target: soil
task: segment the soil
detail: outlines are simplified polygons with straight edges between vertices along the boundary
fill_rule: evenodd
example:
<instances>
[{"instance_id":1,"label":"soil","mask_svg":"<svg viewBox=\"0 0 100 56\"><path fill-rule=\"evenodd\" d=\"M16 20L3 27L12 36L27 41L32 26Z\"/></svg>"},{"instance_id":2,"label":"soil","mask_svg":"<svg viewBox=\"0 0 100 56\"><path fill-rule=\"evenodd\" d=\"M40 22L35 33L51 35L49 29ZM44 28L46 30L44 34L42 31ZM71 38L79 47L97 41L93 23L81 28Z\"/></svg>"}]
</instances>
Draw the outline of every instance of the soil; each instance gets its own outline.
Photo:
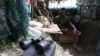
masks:
<instances>
[{"instance_id":1,"label":"soil","mask_svg":"<svg viewBox=\"0 0 100 56\"><path fill-rule=\"evenodd\" d=\"M95 52L94 51L88 52L84 52L84 50L81 52L77 52L74 48L73 50L72 44L59 44L61 45L57 44L56 46L55 55L53 56L95 56ZM0 48L0 56L20 56L22 53L23 52L20 48L18 44L14 43L4 46L1 45Z\"/></svg>"},{"instance_id":2,"label":"soil","mask_svg":"<svg viewBox=\"0 0 100 56\"><path fill-rule=\"evenodd\" d=\"M0 45L0 56L20 56L22 52L23 51L19 48L18 44L12 43L11 44L5 45Z\"/></svg>"},{"instance_id":3,"label":"soil","mask_svg":"<svg viewBox=\"0 0 100 56\"><path fill-rule=\"evenodd\" d=\"M68 43L64 44L61 44L62 48L63 46L64 52L64 56L96 56L95 51L88 51L90 52L86 51L84 51L86 50L82 48L82 50L83 51L79 52L71 46L73 45L71 44L66 44Z\"/></svg>"}]
</instances>

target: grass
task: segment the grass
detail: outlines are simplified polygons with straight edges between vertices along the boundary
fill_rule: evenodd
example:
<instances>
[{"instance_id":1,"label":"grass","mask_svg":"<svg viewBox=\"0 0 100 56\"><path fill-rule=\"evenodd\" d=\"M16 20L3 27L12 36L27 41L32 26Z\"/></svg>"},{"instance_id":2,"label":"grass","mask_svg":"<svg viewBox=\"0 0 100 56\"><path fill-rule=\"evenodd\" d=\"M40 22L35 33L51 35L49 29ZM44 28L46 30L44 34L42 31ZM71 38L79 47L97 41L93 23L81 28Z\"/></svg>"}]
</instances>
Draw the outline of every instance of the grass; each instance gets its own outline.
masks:
<instances>
[{"instance_id":1,"label":"grass","mask_svg":"<svg viewBox=\"0 0 100 56\"><path fill-rule=\"evenodd\" d=\"M6 39L2 39L2 41L0 38L0 56L20 56L22 52L22 50L20 48L18 43L13 43L9 42L8 43Z\"/></svg>"}]
</instances>

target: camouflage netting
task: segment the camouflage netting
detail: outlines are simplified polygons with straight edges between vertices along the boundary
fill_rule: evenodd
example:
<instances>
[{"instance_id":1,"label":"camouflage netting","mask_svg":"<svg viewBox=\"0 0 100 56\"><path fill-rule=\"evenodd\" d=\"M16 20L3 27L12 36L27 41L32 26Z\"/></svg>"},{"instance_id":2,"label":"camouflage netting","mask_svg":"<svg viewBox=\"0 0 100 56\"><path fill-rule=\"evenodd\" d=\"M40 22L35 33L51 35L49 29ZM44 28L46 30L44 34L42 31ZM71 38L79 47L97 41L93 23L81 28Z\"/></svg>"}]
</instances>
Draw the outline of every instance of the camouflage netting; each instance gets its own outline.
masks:
<instances>
[{"instance_id":1,"label":"camouflage netting","mask_svg":"<svg viewBox=\"0 0 100 56\"><path fill-rule=\"evenodd\" d=\"M32 16L35 17L40 16L44 16L48 18L50 18L50 16L49 12L46 7L47 7L47 6L44 0L33 0L32 9L32 14L33 12Z\"/></svg>"},{"instance_id":2,"label":"camouflage netting","mask_svg":"<svg viewBox=\"0 0 100 56\"><path fill-rule=\"evenodd\" d=\"M7 21L11 32L13 36L13 38L17 38L21 36L22 36L26 37L27 33L28 25L28 19L29 15L28 17L28 11L26 9L26 5L27 7L26 2L25 0L5 0L5 9L6 15L5 13ZM18 37L15 37L16 36Z\"/></svg>"},{"instance_id":3,"label":"camouflage netting","mask_svg":"<svg viewBox=\"0 0 100 56\"><path fill-rule=\"evenodd\" d=\"M24 0L0 0L0 38L4 38L10 36L8 35L13 35L13 39L14 38L16 38L14 36L17 36L16 39L21 36L22 36L26 37L27 33L28 25L28 19L29 15L28 17L28 12L26 8L27 4L26 6L26 1Z\"/></svg>"},{"instance_id":4,"label":"camouflage netting","mask_svg":"<svg viewBox=\"0 0 100 56\"><path fill-rule=\"evenodd\" d=\"M0 0L0 39L3 38L4 38L11 34L11 33L8 26L6 19L4 16L5 16L5 7L4 2L6 1Z\"/></svg>"}]
</instances>

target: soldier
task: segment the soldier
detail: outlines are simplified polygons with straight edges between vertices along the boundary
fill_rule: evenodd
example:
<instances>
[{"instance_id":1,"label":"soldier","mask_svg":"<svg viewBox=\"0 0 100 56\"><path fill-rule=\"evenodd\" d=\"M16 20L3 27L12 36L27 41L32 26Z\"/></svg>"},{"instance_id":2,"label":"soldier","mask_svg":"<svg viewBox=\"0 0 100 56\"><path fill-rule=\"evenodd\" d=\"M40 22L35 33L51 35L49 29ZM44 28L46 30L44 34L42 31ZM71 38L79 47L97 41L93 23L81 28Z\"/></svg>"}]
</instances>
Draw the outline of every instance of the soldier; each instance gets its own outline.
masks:
<instances>
[{"instance_id":1,"label":"soldier","mask_svg":"<svg viewBox=\"0 0 100 56\"><path fill-rule=\"evenodd\" d=\"M63 35L69 35L73 37L74 37L74 41L73 46L76 50L77 48L77 51L81 51L81 50L77 45L78 39L78 35L76 27L74 26L66 15L66 9L64 8L62 8L59 15L55 17L53 21L54 21L54 23L58 25L58 26L61 30L63 33Z\"/></svg>"}]
</instances>

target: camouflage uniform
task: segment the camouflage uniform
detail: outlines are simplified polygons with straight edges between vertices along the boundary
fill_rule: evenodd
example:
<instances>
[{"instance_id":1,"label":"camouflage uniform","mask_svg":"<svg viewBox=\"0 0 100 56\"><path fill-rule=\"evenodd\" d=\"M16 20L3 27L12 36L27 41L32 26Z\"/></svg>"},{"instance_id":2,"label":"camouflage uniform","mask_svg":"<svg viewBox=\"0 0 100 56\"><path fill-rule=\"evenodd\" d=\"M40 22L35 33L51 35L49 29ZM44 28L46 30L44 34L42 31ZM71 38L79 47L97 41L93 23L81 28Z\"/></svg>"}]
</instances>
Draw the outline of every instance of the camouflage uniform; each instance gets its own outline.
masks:
<instances>
[{"instance_id":1,"label":"camouflage uniform","mask_svg":"<svg viewBox=\"0 0 100 56\"><path fill-rule=\"evenodd\" d=\"M67 37L71 38L69 37L71 37L74 43L73 42L73 47L77 49L77 51L81 51L81 49L77 46L78 38L78 32L75 26L72 24L67 16L63 17L58 16L54 18L54 23L57 24L60 29L68 29L68 31L64 31L66 32L62 31L63 33L63 35L59 36L55 36L57 37L61 38L60 39L64 37L66 38ZM66 42L68 42L67 39ZM70 41L69 40L69 42L70 42Z\"/></svg>"}]
</instances>

